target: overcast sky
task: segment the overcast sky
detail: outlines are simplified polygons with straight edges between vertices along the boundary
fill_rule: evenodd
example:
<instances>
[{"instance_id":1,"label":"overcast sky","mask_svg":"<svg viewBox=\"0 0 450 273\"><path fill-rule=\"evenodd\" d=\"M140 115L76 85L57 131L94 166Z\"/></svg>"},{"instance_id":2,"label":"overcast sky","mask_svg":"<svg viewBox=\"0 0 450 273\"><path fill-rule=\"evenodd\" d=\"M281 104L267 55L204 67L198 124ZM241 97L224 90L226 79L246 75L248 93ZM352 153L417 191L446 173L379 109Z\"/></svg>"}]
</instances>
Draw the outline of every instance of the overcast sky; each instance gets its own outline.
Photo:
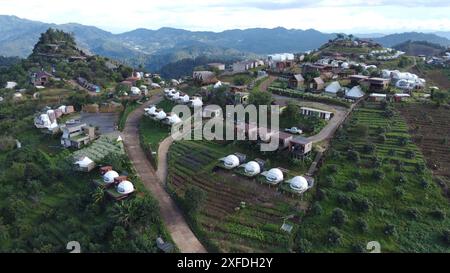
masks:
<instances>
[{"instance_id":1,"label":"overcast sky","mask_svg":"<svg viewBox=\"0 0 450 273\"><path fill-rule=\"evenodd\" d=\"M240 0L168 0L137 1L107 0L0 0L0 14L9 15L15 15L19 17L51 23L63 23L74 22L89 25L93 25L112 32L117 33L139 28L157 29L161 27L172 27L193 30L205 30L218 31L237 28L267 27L271 28L280 26L288 28L305 29L312 28L326 32L368 33L379 32L388 33L404 31L450 31L450 0L330 0L292 0L270 1Z\"/></svg>"}]
</instances>

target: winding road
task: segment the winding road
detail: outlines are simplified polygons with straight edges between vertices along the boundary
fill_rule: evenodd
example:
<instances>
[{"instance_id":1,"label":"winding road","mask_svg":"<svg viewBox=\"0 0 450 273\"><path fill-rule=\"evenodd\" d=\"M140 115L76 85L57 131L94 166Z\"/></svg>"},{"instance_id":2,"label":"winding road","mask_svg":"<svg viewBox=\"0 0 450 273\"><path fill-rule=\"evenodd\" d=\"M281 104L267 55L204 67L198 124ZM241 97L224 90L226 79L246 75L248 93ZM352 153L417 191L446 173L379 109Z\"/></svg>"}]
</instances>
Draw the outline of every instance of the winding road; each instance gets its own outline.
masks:
<instances>
[{"instance_id":1,"label":"winding road","mask_svg":"<svg viewBox=\"0 0 450 273\"><path fill-rule=\"evenodd\" d=\"M144 185L153 195L157 200L159 204L161 217L172 239L182 253L205 253L207 251L194 234L185 220L182 213L168 193L164 190L164 184L167 173L167 152L171 142L171 138L169 137L161 143L158 153L158 171L156 172L147 158L145 153L140 144L139 131L139 123L144 113L144 109L152 104L156 104L162 100L162 95L158 94L138 108L129 114L122 134L125 149L138 174Z\"/></svg>"}]
</instances>

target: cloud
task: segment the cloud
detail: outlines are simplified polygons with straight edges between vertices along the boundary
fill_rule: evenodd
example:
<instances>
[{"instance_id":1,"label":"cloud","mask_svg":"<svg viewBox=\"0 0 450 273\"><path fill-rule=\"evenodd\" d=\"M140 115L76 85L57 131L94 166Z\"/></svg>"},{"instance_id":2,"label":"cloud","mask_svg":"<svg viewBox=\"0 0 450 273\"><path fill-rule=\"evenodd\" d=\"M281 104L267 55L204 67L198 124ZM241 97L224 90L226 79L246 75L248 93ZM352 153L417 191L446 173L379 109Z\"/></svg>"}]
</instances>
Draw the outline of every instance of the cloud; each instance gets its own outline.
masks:
<instances>
[{"instance_id":1,"label":"cloud","mask_svg":"<svg viewBox=\"0 0 450 273\"><path fill-rule=\"evenodd\" d=\"M53 23L62 23L75 22L88 25L93 25L115 33L140 28L156 29L162 27L171 27L195 30L207 30L218 31L237 28L267 27L271 28L280 26L288 28L304 29L313 28L327 32L388 32L418 30L450 30L450 1L434 0L413 0L409 1L391 0L348 0L344 1L332 0L295 0L271 1L239 0L152 0L151 2L125 3L121 0L77 0L75 5L73 1L65 0L29 0L25 1L5 0L0 0L0 13L17 16L29 19Z\"/></svg>"},{"instance_id":2,"label":"cloud","mask_svg":"<svg viewBox=\"0 0 450 273\"><path fill-rule=\"evenodd\" d=\"M446 0L414 0L410 1L400 0L326 0L295 0L273 1L262 1L248 0L236 1L233 0L229 1L211 1L213 6L217 7L252 8L266 10L273 10L296 9L316 7L316 8L337 7L376 7L387 6L410 7L450 7L450 1Z\"/></svg>"}]
</instances>

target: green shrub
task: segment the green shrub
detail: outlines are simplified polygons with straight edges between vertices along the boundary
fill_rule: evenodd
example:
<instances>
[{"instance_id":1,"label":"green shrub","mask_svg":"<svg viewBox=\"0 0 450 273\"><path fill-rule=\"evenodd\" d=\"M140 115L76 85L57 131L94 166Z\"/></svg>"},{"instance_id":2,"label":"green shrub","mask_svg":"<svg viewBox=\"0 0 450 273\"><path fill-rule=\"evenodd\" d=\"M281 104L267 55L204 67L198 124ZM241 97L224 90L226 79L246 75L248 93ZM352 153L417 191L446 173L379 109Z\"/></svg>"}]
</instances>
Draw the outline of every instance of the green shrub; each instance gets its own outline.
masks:
<instances>
[{"instance_id":1,"label":"green shrub","mask_svg":"<svg viewBox=\"0 0 450 273\"><path fill-rule=\"evenodd\" d=\"M383 233L388 236L391 236L396 235L396 229L395 225L391 224L387 223L389 224L386 224L383 230Z\"/></svg>"},{"instance_id":2,"label":"green shrub","mask_svg":"<svg viewBox=\"0 0 450 273\"><path fill-rule=\"evenodd\" d=\"M311 209L313 214L316 215L321 215L323 213L323 209L319 202L314 202L314 204L313 204Z\"/></svg>"},{"instance_id":3,"label":"green shrub","mask_svg":"<svg viewBox=\"0 0 450 273\"><path fill-rule=\"evenodd\" d=\"M0 151L2 152L6 152L14 149L16 145L16 143L15 139L9 136L0 136Z\"/></svg>"},{"instance_id":4,"label":"green shrub","mask_svg":"<svg viewBox=\"0 0 450 273\"><path fill-rule=\"evenodd\" d=\"M353 197L352 200L352 202L354 206L358 211L363 212L367 212L371 210L372 204L367 198L363 197Z\"/></svg>"},{"instance_id":5,"label":"green shrub","mask_svg":"<svg viewBox=\"0 0 450 273\"><path fill-rule=\"evenodd\" d=\"M337 226L339 226L339 227L343 225L348 221L348 217L344 210L343 210L340 208L335 208L332 213L331 218L332 223Z\"/></svg>"},{"instance_id":6,"label":"green shrub","mask_svg":"<svg viewBox=\"0 0 450 273\"><path fill-rule=\"evenodd\" d=\"M413 219L417 220L420 216L420 213L418 209L416 208L411 208L407 210L407 215Z\"/></svg>"},{"instance_id":7,"label":"green shrub","mask_svg":"<svg viewBox=\"0 0 450 273\"><path fill-rule=\"evenodd\" d=\"M327 242L332 245L338 245L342 244L342 240L343 236L342 235L337 228L333 227L332 227L328 230L327 235Z\"/></svg>"},{"instance_id":8,"label":"green shrub","mask_svg":"<svg viewBox=\"0 0 450 273\"><path fill-rule=\"evenodd\" d=\"M306 253L310 252L312 248L312 243L305 239L300 239L297 244L297 245L296 249L298 253Z\"/></svg>"},{"instance_id":9,"label":"green shrub","mask_svg":"<svg viewBox=\"0 0 450 273\"><path fill-rule=\"evenodd\" d=\"M359 186L359 185L358 181L355 180L351 180L347 182L345 187L346 187L347 190L353 192L357 190Z\"/></svg>"},{"instance_id":10,"label":"green shrub","mask_svg":"<svg viewBox=\"0 0 450 273\"><path fill-rule=\"evenodd\" d=\"M344 193L339 193L337 197L337 201L340 205L345 206L346 206L350 205L352 201L350 197L349 197Z\"/></svg>"},{"instance_id":11,"label":"green shrub","mask_svg":"<svg viewBox=\"0 0 450 273\"><path fill-rule=\"evenodd\" d=\"M448 228L446 231L445 229L442 233L442 240L446 245L450 247L450 231Z\"/></svg>"},{"instance_id":12,"label":"green shrub","mask_svg":"<svg viewBox=\"0 0 450 273\"><path fill-rule=\"evenodd\" d=\"M377 182L383 180L385 177L385 173L382 171L378 169L376 170L374 170L372 175Z\"/></svg>"},{"instance_id":13,"label":"green shrub","mask_svg":"<svg viewBox=\"0 0 450 273\"><path fill-rule=\"evenodd\" d=\"M438 220L443 220L447 217L446 216L445 212L441 209L437 208L438 209L433 210L431 213L434 218Z\"/></svg>"},{"instance_id":14,"label":"green shrub","mask_svg":"<svg viewBox=\"0 0 450 273\"><path fill-rule=\"evenodd\" d=\"M373 154L375 152L376 146L372 143L368 143L364 145L363 148L363 152L367 154Z\"/></svg>"},{"instance_id":15,"label":"green shrub","mask_svg":"<svg viewBox=\"0 0 450 273\"><path fill-rule=\"evenodd\" d=\"M347 158L352 161L355 162L359 162L360 160L360 156L358 152L353 150L350 150L347 155Z\"/></svg>"},{"instance_id":16,"label":"green shrub","mask_svg":"<svg viewBox=\"0 0 450 273\"><path fill-rule=\"evenodd\" d=\"M369 228L368 224L364 219L360 218L359 217L356 221L356 225L359 231L363 233L364 233L368 232Z\"/></svg>"}]
</instances>

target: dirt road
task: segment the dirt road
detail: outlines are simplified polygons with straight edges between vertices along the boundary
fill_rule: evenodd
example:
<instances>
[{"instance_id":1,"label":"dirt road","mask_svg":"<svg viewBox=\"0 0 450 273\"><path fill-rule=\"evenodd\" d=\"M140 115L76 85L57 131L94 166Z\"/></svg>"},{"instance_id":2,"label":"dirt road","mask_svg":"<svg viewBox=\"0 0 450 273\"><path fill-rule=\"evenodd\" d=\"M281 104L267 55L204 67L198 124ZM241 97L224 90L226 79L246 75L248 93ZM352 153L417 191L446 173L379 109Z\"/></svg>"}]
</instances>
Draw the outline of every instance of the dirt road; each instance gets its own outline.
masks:
<instances>
[{"instance_id":1,"label":"dirt road","mask_svg":"<svg viewBox=\"0 0 450 273\"><path fill-rule=\"evenodd\" d=\"M170 196L165 190L162 181L164 181L167 173L167 168L164 168L164 173L157 174L147 158L140 144L139 131L139 121L143 116L144 110L148 105L157 103L163 98L159 94L129 114L122 136L123 137L126 151L144 185L153 195L157 200L159 204L162 219L174 242L182 253L205 253L206 250L191 230L184 218L182 213ZM167 151L162 155L161 156L158 161L165 160L167 155Z\"/></svg>"}]
</instances>

